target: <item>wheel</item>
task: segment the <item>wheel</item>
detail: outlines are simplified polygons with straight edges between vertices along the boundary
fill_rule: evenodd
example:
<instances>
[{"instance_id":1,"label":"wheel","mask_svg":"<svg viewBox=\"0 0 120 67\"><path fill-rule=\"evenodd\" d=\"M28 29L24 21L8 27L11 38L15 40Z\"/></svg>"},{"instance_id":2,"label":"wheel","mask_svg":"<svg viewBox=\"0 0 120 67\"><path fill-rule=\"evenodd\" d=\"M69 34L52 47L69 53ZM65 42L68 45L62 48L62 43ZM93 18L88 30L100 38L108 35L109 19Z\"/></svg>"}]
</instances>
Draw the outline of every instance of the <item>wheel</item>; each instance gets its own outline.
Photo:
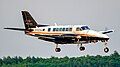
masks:
<instances>
[{"instance_id":1,"label":"wheel","mask_svg":"<svg viewBox=\"0 0 120 67\"><path fill-rule=\"evenodd\" d=\"M107 46L105 49L104 47L104 51L106 54L109 50L109 48Z\"/></svg>"},{"instance_id":2,"label":"wheel","mask_svg":"<svg viewBox=\"0 0 120 67\"><path fill-rule=\"evenodd\" d=\"M83 51L85 50L85 47L80 47L80 50Z\"/></svg>"},{"instance_id":3,"label":"wheel","mask_svg":"<svg viewBox=\"0 0 120 67\"><path fill-rule=\"evenodd\" d=\"M55 50L56 52L60 52L62 50L60 48L56 48Z\"/></svg>"}]
</instances>

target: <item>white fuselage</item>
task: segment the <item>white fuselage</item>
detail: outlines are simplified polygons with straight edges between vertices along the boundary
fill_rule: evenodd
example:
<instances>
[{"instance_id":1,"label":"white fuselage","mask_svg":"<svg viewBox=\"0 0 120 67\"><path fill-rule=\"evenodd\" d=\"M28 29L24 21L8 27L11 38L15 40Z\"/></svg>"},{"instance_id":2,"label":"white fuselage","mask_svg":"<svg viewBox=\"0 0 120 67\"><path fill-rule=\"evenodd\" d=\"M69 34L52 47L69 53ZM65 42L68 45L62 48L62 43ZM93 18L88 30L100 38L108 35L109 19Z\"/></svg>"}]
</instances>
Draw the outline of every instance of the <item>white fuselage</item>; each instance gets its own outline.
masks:
<instances>
[{"instance_id":1,"label":"white fuselage","mask_svg":"<svg viewBox=\"0 0 120 67\"><path fill-rule=\"evenodd\" d=\"M38 35L42 36L40 35L47 36L51 36L49 38L54 38L52 36L54 36L63 37L64 34L64 37L69 37L72 38L73 37L77 39L82 39L81 43L82 41L86 43L87 43L95 41L95 42L103 40L106 40L107 39L108 41L109 37L105 34L103 34L99 32L93 30L89 30L91 29L86 25L63 25L65 26L60 25L58 26L52 26L40 27L32 28L33 31L28 33L28 34L33 35ZM78 42L74 42L75 44ZM74 35L76 36L73 36ZM85 38L82 38L83 37ZM85 39L86 38L88 39ZM89 40L91 41L88 41Z\"/></svg>"}]
</instances>

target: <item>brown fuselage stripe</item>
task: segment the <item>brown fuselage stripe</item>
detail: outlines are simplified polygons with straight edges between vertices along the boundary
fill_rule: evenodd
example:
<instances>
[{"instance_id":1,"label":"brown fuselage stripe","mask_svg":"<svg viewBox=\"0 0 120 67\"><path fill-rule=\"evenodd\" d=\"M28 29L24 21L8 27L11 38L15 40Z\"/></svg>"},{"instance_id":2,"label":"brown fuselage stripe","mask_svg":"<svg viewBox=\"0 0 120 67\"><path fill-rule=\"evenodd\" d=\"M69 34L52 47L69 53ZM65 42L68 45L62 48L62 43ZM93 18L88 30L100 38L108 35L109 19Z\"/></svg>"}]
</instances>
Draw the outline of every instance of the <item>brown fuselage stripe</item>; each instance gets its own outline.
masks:
<instances>
[{"instance_id":1,"label":"brown fuselage stripe","mask_svg":"<svg viewBox=\"0 0 120 67\"><path fill-rule=\"evenodd\" d=\"M26 34L46 34L51 35L49 34L54 35L61 35L65 33L61 33L51 32L47 33L49 32L30 32ZM84 36L91 36L89 37L93 36L91 37L96 37L96 35L86 34L79 34L77 35Z\"/></svg>"}]
</instances>

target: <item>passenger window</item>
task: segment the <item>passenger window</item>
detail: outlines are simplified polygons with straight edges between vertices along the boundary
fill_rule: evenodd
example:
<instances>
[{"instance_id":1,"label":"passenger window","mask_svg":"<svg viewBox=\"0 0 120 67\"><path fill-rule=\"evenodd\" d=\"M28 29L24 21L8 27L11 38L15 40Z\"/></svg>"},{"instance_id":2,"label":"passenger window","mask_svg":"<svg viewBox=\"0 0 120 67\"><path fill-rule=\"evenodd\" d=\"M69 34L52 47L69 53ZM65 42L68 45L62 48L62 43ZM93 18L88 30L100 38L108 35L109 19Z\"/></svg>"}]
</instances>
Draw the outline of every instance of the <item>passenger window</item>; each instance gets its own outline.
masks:
<instances>
[{"instance_id":1,"label":"passenger window","mask_svg":"<svg viewBox=\"0 0 120 67\"><path fill-rule=\"evenodd\" d=\"M52 28L48 28L48 31L52 30L50 29Z\"/></svg>"},{"instance_id":2,"label":"passenger window","mask_svg":"<svg viewBox=\"0 0 120 67\"><path fill-rule=\"evenodd\" d=\"M59 28L59 31L62 31L62 28Z\"/></svg>"},{"instance_id":3,"label":"passenger window","mask_svg":"<svg viewBox=\"0 0 120 67\"><path fill-rule=\"evenodd\" d=\"M77 27L76 30L77 31L81 31L81 28Z\"/></svg>"},{"instance_id":4,"label":"passenger window","mask_svg":"<svg viewBox=\"0 0 120 67\"><path fill-rule=\"evenodd\" d=\"M63 28L62 31L65 31L65 28Z\"/></svg>"},{"instance_id":5,"label":"passenger window","mask_svg":"<svg viewBox=\"0 0 120 67\"><path fill-rule=\"evenodd\" d=\"M45 29L42 30L45 31Z\"/></svg>"},{"instance_id":6,"label":"passenger window","mask_svg":"<svg viewBox=\"0 0 120 67\"><path fill-rule=\"evenodd\" d=\"M72 28L69 28L69 31L72 31Z\"/></svg>"},{"instance_id":7,"label":"passenger window","mask_svg":"<svg viewBox=\"0 0 120 67\"><path fill-rule=\"evenodd\" d=\"M53 31L57 30L55 29L57 28L53 28Z\"/></svg>"},{"instance_id":8,"label":"passenger window","mask_svg":"<svg viewBox=\"0 0 120 67\"><path fill-rule=\"evenodd\" d=\"M56 31L60 30L58 29L60 28L56 28Z\"/></svg>"},{"instance_id":9,"label":"passenger window","mask_svg":"<svg viewBox=\"0 0 120 67\"><path fill-rule=\"evenodd\" d=\"M66 31L68 31L68 28L66 28Z\"/></svg>"}]
</instances>

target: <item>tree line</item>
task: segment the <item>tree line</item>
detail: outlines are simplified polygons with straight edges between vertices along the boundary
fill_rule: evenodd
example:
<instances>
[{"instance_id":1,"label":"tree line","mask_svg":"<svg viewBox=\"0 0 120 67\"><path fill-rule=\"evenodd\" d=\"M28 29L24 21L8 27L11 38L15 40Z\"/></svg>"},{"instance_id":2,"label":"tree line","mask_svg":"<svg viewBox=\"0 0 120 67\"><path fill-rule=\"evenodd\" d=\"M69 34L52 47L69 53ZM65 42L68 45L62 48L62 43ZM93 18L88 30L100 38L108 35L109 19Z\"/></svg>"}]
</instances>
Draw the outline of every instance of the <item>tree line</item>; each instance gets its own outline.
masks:
<instances>
[{"instance_id":1,"label":"tree line","mask_svg":"<svg viewBox=\"0 0 120 67\"><path fill-rule=\"evenodd\" d=\"M95 56L89 56L89 55L78 57L74 57L70 58L66 56L66 57L61 58L55 57L48 58L34 57L35 56L31 57L30 56L23 59L23 58L19 56L18 58L17 56L13 57L8 56L6 57L0 58L0 67L120 67L120 56L118 52L116 51L114 51L114 53L108 56L103 56L99 55Z\"/></svg>"}]
</instances>

